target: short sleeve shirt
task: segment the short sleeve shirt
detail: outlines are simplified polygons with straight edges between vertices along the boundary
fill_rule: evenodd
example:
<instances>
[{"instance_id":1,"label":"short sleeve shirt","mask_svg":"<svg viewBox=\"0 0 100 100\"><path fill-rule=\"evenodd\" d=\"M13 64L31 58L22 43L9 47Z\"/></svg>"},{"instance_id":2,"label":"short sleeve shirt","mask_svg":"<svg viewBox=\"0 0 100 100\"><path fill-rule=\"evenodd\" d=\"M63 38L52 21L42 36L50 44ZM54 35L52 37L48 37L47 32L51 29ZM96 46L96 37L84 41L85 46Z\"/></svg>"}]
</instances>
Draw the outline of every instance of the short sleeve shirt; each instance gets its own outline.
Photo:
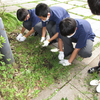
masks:
<instances>
[{"instance_id":1,"label":"short sleeve shirt","mask_svg":"<svg viewBox=\"0 0 100 100\"><path fill-rule=\"evenodd\" d=\"M60 21L65 18L67 17L71 17L70 16L67 11L63 8L62 7L52 6L51 8L50 6L51 12L51 13L50 17L48 21L52 21L56 23L56 32L60 33L59 26ZM46 25L46 22L42 22L43 27L47 26Z\"/></svg>"},{"instance_id":2,"label":"short sleeve shirt","mask_svg":"<svg viewBox=\"0 0 100 100\"><path fill-rule=\"evenodd\" d=\"M75 48L82 48L86 46L87 39L89 39L93 41L94 41L95 34L93 32L91 26L88 21L81 19L75 19L77 23L77 28L76 33L71 37L74 38L78 41L77 42Z\"/></svg>"}]
</instances>

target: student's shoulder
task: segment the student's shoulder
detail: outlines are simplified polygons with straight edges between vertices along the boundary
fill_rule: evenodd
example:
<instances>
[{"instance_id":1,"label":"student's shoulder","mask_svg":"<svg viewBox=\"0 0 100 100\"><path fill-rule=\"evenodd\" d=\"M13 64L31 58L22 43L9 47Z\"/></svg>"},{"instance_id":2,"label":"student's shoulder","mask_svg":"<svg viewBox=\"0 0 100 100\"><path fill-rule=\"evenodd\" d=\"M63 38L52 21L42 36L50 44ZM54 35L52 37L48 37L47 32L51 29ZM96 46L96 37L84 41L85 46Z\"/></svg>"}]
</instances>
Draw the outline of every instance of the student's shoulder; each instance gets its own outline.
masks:
<instances>
[{"instance_id":1,"label":"student's shoulder","mask_svg":"<svg viewBox=\"0 0 100 100\"><path fill-rule=\"evenodd\" d=\"M79 19L75 18L74 20L78 23L80 24L87 23L88 23L88 21L83 19Z\"/></svg>"},{"instance_id":2,"label":"student's shoulder","mask_svg":"<svg viewBox=\"0 0 100 100\"><path fill-rule=\"evenodd\" d=\"M50 9L53 10L64 9L64 8L57 6L51 6Z\"/></svg>"},{"instance_id":3,"label":"student's shoulder","mask_svg":"<svg viewBox=\"0 0 100 100\"><path fill-rule=\"evenodd\" d=\"M35 11L35 9L29 9L28 11L33 12L31 11Z\"/></svg>"}]
</instances>

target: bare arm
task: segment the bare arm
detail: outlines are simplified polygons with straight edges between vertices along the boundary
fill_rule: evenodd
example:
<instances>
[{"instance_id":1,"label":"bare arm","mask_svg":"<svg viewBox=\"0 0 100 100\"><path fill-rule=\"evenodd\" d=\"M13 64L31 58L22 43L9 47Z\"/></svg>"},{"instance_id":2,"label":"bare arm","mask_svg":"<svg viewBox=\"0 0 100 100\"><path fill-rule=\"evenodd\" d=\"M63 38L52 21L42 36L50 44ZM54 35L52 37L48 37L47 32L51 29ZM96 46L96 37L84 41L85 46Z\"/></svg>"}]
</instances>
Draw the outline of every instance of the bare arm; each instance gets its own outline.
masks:
<instances>
[{"instance_id":1,"label":"bare arm","mask_svg":"<svg viewBox=\"0 0 100 100\"><path fill-rule=\"evenodd\" d=\"M23 27L21 31L22 35L24 33L25 29L25 27Z\"/></svg>"},{"instance_id":2,"label":"bare arm","mask_svg":"<svg viewBox=\"0 0 100 100\"><path fill-rule=\"evenodd\" d=\"M59 51L63 51L63 42L61 38L59 38L58 41Z\"/></svg>"},{"instance_id":3,"label":"bare arm","mask_svg":"<svg viewBox=\"0 0 100 100\"><path fill-rule=\"evenodd\" d=\"M27 37L32 34L35 30L34 31L34 27L32 27L32 29L24 36Z\"/></svg>"},{"instance_id":4,"label":"bare arm","mask_svg":"<svg viewBox=\"0 0 100 100\"><path fill-rule=\"evenodd\" d=\"M59 33L57 32L55 35L48 40L50 42L55 39L57 38Z\"/></svg>"},{"instance_id":5,"label":"bare arm","mask_svg":"<svg viewBox=\"0 0 100 100\"><path fill-rule=\"evenodd\" d=\"M45 37L46 33L46 27L43 27L42 32L42 37Z\"/></svg>"},{"instance_id":6,"label":"bare arm","mask_svg":"<svg viewBox=\"0 0 100 100\"><path fill-rule=\"evenodd\" d=\"M69 59L69 63L72 63L73 59L74 60L78 53L80 49L75 48L71 55L71 57Z\"/></svg>"}]
</instances>

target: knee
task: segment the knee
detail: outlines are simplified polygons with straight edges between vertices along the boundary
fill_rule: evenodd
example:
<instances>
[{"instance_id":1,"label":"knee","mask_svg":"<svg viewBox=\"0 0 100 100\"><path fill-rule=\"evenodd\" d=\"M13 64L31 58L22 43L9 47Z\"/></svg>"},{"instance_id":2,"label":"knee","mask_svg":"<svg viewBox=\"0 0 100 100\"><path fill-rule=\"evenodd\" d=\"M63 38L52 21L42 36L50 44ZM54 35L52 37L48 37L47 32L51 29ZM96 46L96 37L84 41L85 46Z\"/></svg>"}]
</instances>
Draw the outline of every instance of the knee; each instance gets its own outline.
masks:
<instances>
[{"instance_id":1,"label":"knee","mask_svg":"<svg viewBox=\"0 0 100 100\"><path fill-rule=\"evenodd\" d=\"M50 25L48 23L46 26L47 31L48 30L50 29Z\"/></svg>"},{"instance_id":2,"label":"knee","mask_svg":"<svg viewBox=\"0 0 100 100\"><path fill-rule=\"evenodd\" d=\"M34 30L37 31L38 27L37 29L37 26L34 26Z\"/></svg>"},{"instance_id":3,"label":"knee","mask_svg":"<svg viewBox=\"0 0 100 100\"><path fill-rule=\"evenodd\" d=\"M77 53L82 57L85 58L93 56L92 55L92 53L90 52L84 52L80 53L82 52Z\"/></svg>"},{"instance_id":4,"label":"knee","mask_svg":"<svg viewBox=\"0 0 100 100\"><path fill-rule=\"evenodd\" d=\"M37 23L34 27L34 30L37 31L42 30L42 23L41 22Z\"/></svg>"}]
</instances>

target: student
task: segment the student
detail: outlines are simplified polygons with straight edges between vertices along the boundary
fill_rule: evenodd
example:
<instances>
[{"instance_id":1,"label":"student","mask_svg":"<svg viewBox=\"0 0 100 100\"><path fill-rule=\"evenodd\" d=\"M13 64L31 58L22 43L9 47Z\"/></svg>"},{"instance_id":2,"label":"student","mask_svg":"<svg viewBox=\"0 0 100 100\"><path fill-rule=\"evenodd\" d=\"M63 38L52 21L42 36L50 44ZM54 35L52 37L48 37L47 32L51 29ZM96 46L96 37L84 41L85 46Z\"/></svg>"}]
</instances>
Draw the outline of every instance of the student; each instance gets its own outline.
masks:
<instances>
[{"instance_id":1,"label":"student","mask_svg":"<svg viewBox=\"0 0 100 100\"><path fill-rule=\"evenodd\" d=\"M94 15L100 15L100 0L87 0L89 6L91 11Z\"/></svg>"},{"instance_id":2,"label":"student","mask_svg":"<svg viewBox=\"0 0 100 100\"><path fill-rule=\"evenodd\" d=\"M20 34L16 37L17 40L21 42L25 40L28 36L34 33L36 33L35 32L34 28L37 27L38 27L37 24L38 23L41 21L40 18L37 17L35 13L35 9L28 10L23 8L19 9L17 11L17 17L19 21L23 21L23 27ZM30 30L29 31L26 35L23 36L23 34L25 30L26 29ZM42 32L39 31L39 35L41 36ZM37 34L35 34L35 35L36 35Z\"/></svg>"},{"instance_id":3,"label":"student","mask_svg":"<svg viewBox=\"0 0 100 100\"><path fill-rule=\"evenodd\" d=\"M59 63L63 64L63 66L67 66L71 64L75 58L78 53L81 57L86 58L91 56L92 55L93 43L95 35L92 30L91 26L90 26L89 22L85 21L87 20L80 19L66 18L64 19L60 22L59 27L61 35L59 35L60 40L59 45L59 53L58 57L60 61L61 60ZM64 59L64 55L65 57L69 55L71 54L70 58L68 60ZM76 44L75 48L73 48L72 42L75 42ZM64 52L63 49L63 43L64 45Z\"/></svg>"},{"instance_id":4,"label":"student","mask_svg":"<svg viewBox=\"0 0 100 100\"><path fill-rule=\"evenodd\" d=\"M42 20L42 24L43 28L42 29L42 33L41 42L45 43L42 45L44 46L48 46L48 45L51 41L52 43L58 41L57 39L59 32L60 34L59 28L59 24L61 20L67 17L70 17L68 13L64 8L58 7L53 6L49 8L49 6L48 5L44 3L41 3L37 5L35 9L35 12L38 17ZM50 36L50 39L49 40L45 40L45 36L47 30ZM38 28L36 30L38 33Z\"/></svg>"},{"instance_id":5,"label":"student","mask_svg":"<svg viewBox=\"0 0 100 100\"><path fill-rule=\"evenodd\" d=\"M91 11L94 15L100 15L100 0L87 0L89 6ZM100 62L99 60L98 66L90 68L88 71L88 73L92 73L91 74L95 72L99 73L100 71Z\"/></svg>"}]
</instances>

